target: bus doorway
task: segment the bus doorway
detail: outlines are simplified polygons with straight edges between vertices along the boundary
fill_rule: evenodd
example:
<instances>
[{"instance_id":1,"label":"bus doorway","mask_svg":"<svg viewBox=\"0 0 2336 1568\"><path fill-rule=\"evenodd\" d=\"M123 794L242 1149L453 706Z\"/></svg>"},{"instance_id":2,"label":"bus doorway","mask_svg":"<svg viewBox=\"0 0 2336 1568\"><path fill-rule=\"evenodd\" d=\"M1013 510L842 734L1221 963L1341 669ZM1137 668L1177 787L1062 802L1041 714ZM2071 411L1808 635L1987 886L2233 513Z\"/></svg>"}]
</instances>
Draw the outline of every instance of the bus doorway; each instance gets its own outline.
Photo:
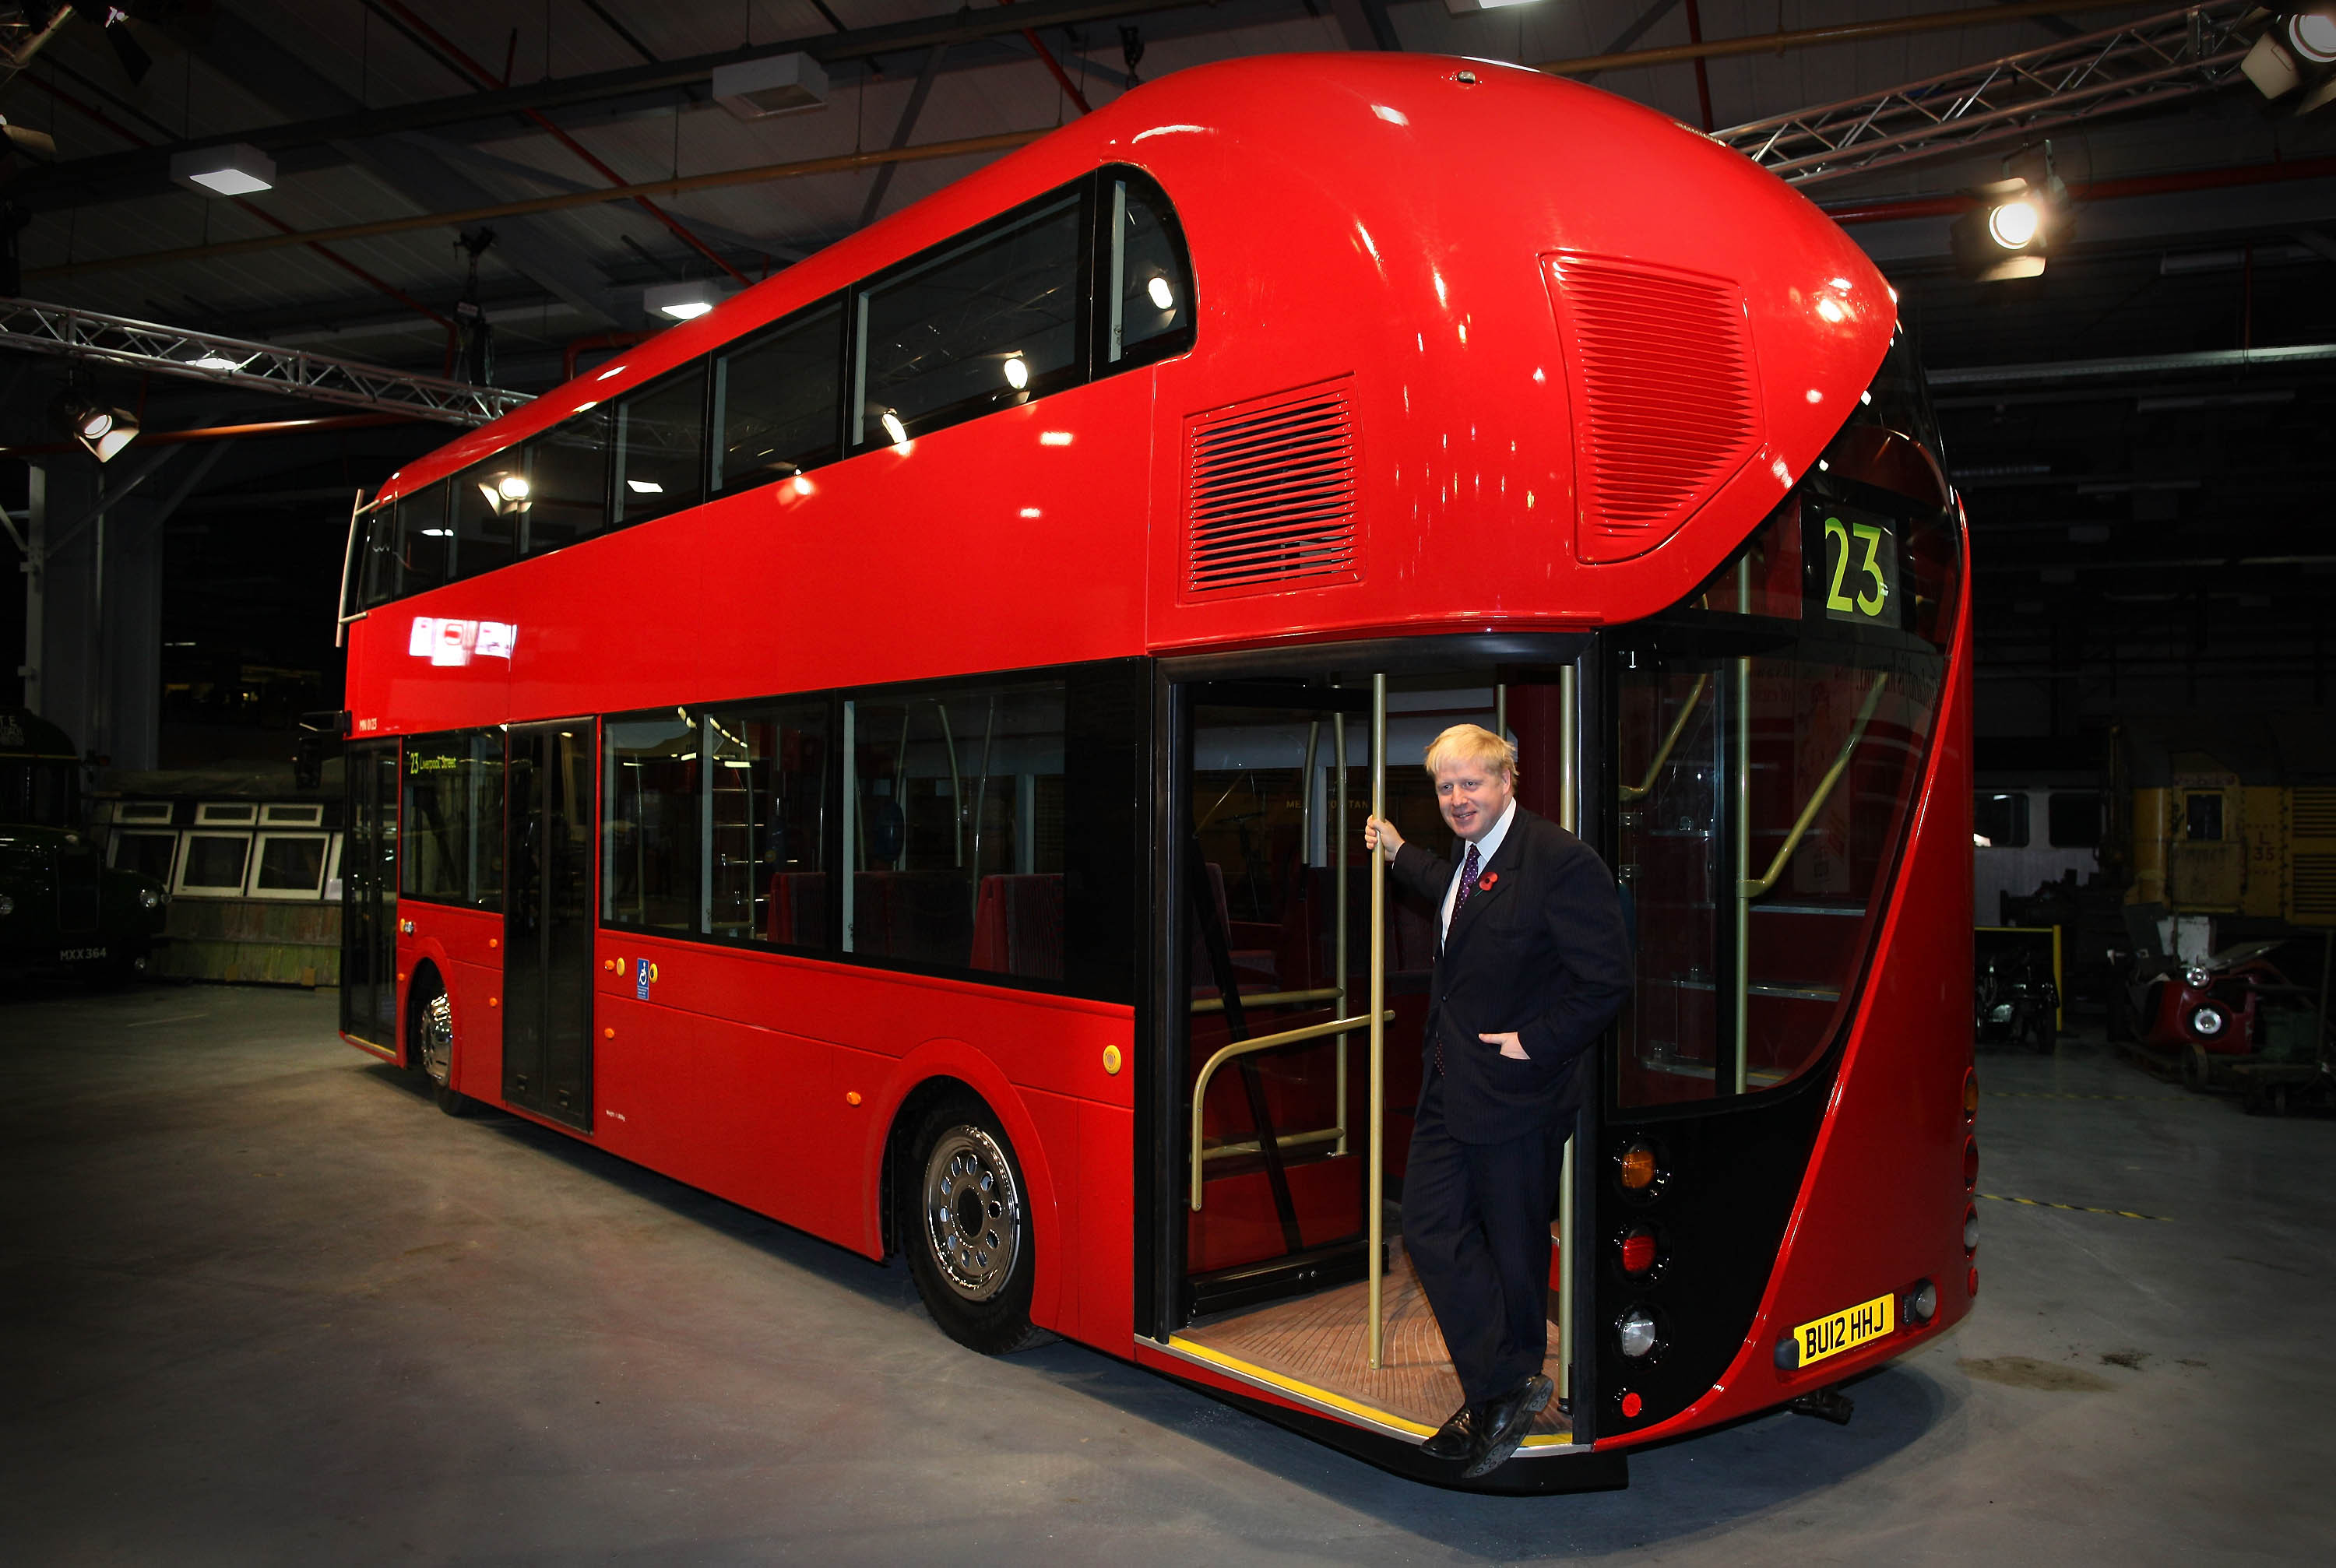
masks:
<instances>
[{"instance_id":1,"label":"bus doorway","mask_svg":"<svg viewBox=\"0 0 2336 1568\"><path fill-rule=\"evenodd\" d=\"M505 965L503 1091L507 1102L588 1132L591 1130L594 789L593 725L588 719L513 726L508 731L507 771Z\"/></svg>"},{"instance_id":2,"label":"bus doorway","mask_svg":"<svg viewBox=\"0 0 2336 1568\"><path fill-rule=\"evenodd\" d=\"M1427 743L1448 726L1473 722L1518 743L1521 803L1570 825L1580 726L1572 669L1534 667L1533 685L1488 662L1476 667L1174 685L1169 823L1176 842L1170 922L1182 959L1182 1056L1173 1140L1182 1181L1164 1218L1183 1253L1169 1351L1251 1387L1372 1427L1403 1446L1423 1442L1461 1403L1460 1384L1402 1244L1402 1176L1423 1071L1420 1043L1435 955L1436 911L1376 881L1360 833L1375 795L1404 835L1440 852L1450 839L1422 764ZM1552 1269L1550 1374L1565 1388L1567 1293ZM1554 1403L1534 1426L1528 1450L1571 1448L1572 1424ZM1369 1033L1375 1010L1383 1030L1375 1065Z\"/></svg>"}]
</instances>

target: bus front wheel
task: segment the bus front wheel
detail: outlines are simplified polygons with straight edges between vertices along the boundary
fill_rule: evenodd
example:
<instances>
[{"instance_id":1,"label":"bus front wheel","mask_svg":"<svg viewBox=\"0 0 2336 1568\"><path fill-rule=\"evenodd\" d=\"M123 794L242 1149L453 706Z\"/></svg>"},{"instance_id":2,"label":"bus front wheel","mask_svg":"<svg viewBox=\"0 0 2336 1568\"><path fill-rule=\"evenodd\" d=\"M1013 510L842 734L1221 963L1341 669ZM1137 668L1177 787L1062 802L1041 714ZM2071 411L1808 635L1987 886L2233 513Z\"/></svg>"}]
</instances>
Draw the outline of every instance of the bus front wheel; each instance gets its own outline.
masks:
<instances>
[{"instance_id":1,"label":"bus front wheel","mask_svg":"<svg viewBox=\"0 0 2336 1568\"><path fill-rule=\"evenodd\" d=\"M468 1115L474 1103L452 1086L452 1062L454 1047L454 1032L452 1001L443 983L433 979L417 991L412 1004L414 1038L409 1059L417 1065L439 1108L450 1116Z\"/></svg>"},{"instance_id":2,"label":"bus front wheel","mask_svg":"<svg viewBox=\"0 0 2336 1568\"><path fill-rule=\"evenodd\" d=\"M1039 1337L1029 1320L1035 1269L1026 1186L1012 1148L990 1109L971 1097L955 1097L932 1106L920 1123L895 1188L899 1208L897 1230L921 1298L939 1328L959 1342L981 1354L997 1355L1022 1348Z\"/></svg>"}]
</instances>

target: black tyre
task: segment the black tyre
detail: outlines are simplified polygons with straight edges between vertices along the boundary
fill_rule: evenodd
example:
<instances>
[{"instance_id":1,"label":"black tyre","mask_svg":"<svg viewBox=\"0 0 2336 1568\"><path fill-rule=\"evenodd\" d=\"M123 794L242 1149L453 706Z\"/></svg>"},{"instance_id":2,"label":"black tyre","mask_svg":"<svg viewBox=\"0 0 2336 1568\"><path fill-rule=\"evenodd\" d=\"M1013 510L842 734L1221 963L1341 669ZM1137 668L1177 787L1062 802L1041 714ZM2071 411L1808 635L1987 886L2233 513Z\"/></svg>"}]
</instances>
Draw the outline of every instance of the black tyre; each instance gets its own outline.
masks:
<instances>
[{"instance_id":1,"label":"black tyre","mask_svg":"<svg viewBox=\"0 0 2336 1568\"><path fill-rule=\"evenodd\" d=\"M439 1108L450 1116L468 1115L476 1104L452 1086L452 1063L455 1047L455 1031L452 1001L442 982L433 978L417 989L409 1005L413 1036L408 1053L408 1066L423 1079Z\"/></svg>"},{"instance_id":2,"label":"black tyre","mask_svg":"<svg viewBox=\"0 0 2336 1568\"><path fill-rule=\"evenodd\" d=\"M1035 1268L1027 1187L1009 1143L990 1108L969 1096L948 1099L929 1109L911 1135L895 1182L896 1234L905 1252L920 1296L935 1321L950 1337L977 1352L994 1356L1023 1348L1042 1336L1029 1322Z\"/></svg>"}]
</instances>

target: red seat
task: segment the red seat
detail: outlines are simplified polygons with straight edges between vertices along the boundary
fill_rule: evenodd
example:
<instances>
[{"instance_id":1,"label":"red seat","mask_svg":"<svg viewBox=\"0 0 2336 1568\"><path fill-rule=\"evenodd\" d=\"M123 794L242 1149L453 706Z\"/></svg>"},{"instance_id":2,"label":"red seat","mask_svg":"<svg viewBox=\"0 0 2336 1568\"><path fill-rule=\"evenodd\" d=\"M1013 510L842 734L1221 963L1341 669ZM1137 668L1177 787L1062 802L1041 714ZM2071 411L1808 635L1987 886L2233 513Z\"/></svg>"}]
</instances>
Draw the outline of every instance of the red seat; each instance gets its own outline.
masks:
<instances>
[{"instance_id":1,"label":"red seat","mask_svg":"<svg viewBox=\"0 0 2336 1568\"><path fill-rule=\"evenodd\" d=\"M1063 979L1064 891L1061 873L986 875L979 883L970 963L977 969L1054 979Z\"/></svg>"}]
</instances>

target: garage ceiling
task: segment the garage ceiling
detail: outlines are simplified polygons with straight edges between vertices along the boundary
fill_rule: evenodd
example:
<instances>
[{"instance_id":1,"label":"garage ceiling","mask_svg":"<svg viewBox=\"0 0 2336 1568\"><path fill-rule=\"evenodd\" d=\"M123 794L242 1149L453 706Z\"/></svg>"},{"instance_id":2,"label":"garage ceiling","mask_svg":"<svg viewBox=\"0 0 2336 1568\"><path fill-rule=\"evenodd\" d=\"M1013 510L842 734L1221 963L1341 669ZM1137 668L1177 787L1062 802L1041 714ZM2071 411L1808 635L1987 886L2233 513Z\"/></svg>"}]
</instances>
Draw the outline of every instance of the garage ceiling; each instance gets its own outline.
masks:
<instances>
[{"instance_id":1,"label":"garage ceiling","mask_svg":"<svg viewBox=\"0 0 2336 1568\"><path fill-rule=\"evenodd\" d=\"M1548 64L1636 51L1672 54L1570 75L1720 131L1967 68L2166 11L2161 6L1944 0L1551 0L1455 15L1444 0L1029 0L958 12L927 0L750 0L686 5L626 0L136 0L125 32L151 63L135 80L105 30L70 16L0 86L0 114L55 141L54 163L19 151L5 169L27 297L439 374L471 259L441 216L650 181L1037 132L1186 65L1268 53L1393 47ZM2231 76L2226 84L2054 129L2053 168L2078 194L2074 231L2039 280L1977 286L1956 276L1945 241L1959 192L2040 152L2023 138L1810 185L1892 277L1925 347L1978 538L1984 728L2073 735L2123 706L2212 700L2217 681L2282 704L2326 700L2319 599L2336 554L2326 543L2333 360L2232 352L2336 342L2336 112L2295 120ZM647 329L642 290L685 278L763 276L967 173L995 150L492 218L476 289L496 328L501 385L540 391L579 340ZM820 57L831 84L819 111L745 123L712 101L712 64L788 47ZM248 141L276 159L276 188L238 200L200 196L169 178L175 151ZM39 416L54 366L14 355L0 364L0 437L53 441ZM155 385L149 427L268 413L248 394ZM373 224L391 231L221 255L217 246ZM0 5L21 50L53 7ZM1854 42L1803 42L1795 35L1854 24L1868 31ZM2067 371L2065 363L2143 357L2148 365ZM1693 34L1717 53L1680 58Z\"/></svg>"}]
</instances>

